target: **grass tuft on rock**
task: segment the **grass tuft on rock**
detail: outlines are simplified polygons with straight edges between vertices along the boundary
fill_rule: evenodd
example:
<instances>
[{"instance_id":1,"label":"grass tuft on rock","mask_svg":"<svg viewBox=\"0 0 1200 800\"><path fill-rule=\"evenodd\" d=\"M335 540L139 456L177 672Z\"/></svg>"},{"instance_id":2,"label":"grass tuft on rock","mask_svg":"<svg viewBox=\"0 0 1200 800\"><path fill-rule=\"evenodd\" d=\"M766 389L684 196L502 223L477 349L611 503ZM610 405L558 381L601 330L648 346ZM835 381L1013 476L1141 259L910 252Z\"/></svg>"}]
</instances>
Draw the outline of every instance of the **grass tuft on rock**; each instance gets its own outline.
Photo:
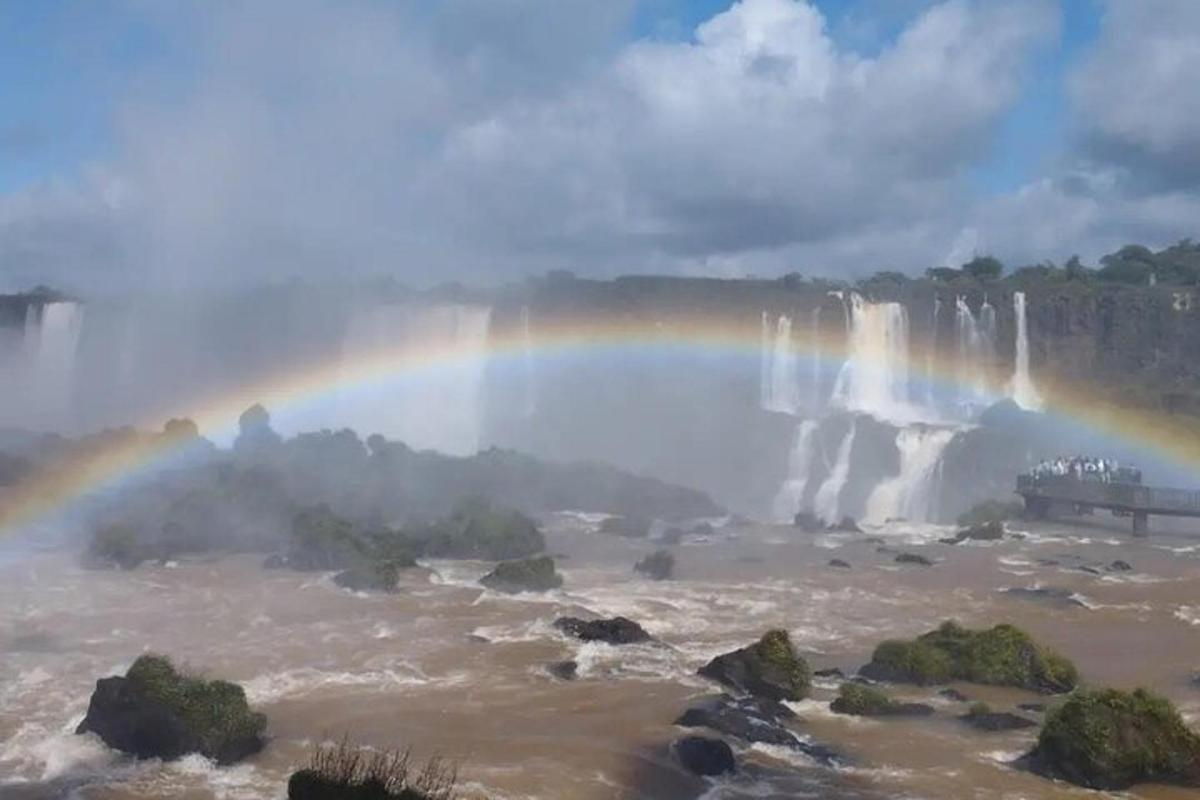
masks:
<instances>
[{"instance_id":1,"label":"grass tuft on rock","mask_svg":"<svg viewBox=\"0 0 1200 800\"><path fill-rule=\"evenodd\" d=\"M831 705L831 709L836 713L859 716L878 716L887 714L897 707L898 703L881 690L875 687L857 683L843 683L839 689L839 695Z\"/></svg>"},{"instance_id":2,"label":"grass tuft on rock","mask_svg":"<svg viewBox=\"0 0 1200 800\"><path fill-rule=\"evenodd\" d=\"M432 759L419 769L414 767L408 751L377 751L353 746L345 738L335 746L319 746L314 750L306 767L292 774L288 782L288 800L452 800L456 796L457 772L455 766L441 759Z\"/></svg>"},{"instance_id":3,"label":"grass tuft on rock","mask_svg":"<svg viewBox=\"0 0 1200 800\"><path fill-rule=\"evenodd\" d=\"M1078 671L1068 659L1037 643L1027 633L1012 625L1002 624L986 630L970 630L948 620L938 628L911 641L888 640L875 647L871 662L859 672L872 679L921 685L932 685L958 680L981 684L1018 687L1045 693L1064 693L1078 686Z\"/></svg>"}]
</instances>

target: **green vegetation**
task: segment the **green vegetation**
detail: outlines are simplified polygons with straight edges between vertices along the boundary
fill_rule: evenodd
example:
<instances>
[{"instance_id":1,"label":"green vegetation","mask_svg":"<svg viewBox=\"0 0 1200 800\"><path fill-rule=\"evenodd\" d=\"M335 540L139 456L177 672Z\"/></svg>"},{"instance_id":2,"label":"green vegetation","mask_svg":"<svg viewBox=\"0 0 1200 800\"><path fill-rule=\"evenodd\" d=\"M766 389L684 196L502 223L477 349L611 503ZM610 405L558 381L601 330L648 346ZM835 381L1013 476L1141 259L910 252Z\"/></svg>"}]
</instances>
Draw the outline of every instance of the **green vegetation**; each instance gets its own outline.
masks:
<instances>
[{"instance_id":1,"label":"green vegetation","mask_svg":"<svg viewBox=\"0 0 1200 800\"><path fill-rule=\"evenodd\" d=\"M732 652L717 656L699 670L699 674L753 695L778 700L802 700L810 692L812 675L809 665L795 650L785 629L772 629L765 633L758 642Z\"/></svg>"},{"instance_id":2,"label":"green vegetation","mask_svg":"<svg viewBox=\"0 0 1200 800\"><path fill-rule=\"evenodd\" d=\"M136 529L129 525L111 524L99 528L94 533L85 557L85 562L91 566L116 567L123 569L134 569L143 562L151 558L150 548L141 540Z\"/></svg>"},{"instance_id":3,"label":"green vegetation","mask_svg":"<svg viewBox=\"0 0 1200 800\"><path fill-rule=\"evenodd\" d=\"M957 519L957 524L961 526L973 527L995 522L1002 522L1020 517L1024 510L1023 504L1020 500L1008 501L991 499L983 501L962 514Z\"/></svg>"},{"instance_id":4,"label":"green vegetation","mask_svg":"<svg viewBox=\"0 0 1200 800\"><path fill-rule=\"evenodd\" d=\"M1026 632L1005 623L983 631L968 630L948 620L938 628L911 641L889 640L878 645L869 664L860 673L874 679L928 685L960 680L983 684L1018 687L1048 693L1068 692L1078 684L1078 672L1069 660L1038 644Z\"/></svg>"},{"instance_id":5,"label":"green vegetation","mask_svg":"<svg viewBox=\"0 0 1200 800\"><path fill-rule=\"evenodd\" d=\"M288 782L288 800L452 800L456 795L457 773L455 767L439 759L433 759L420 769L414 769L408 751L378 751L356 748L345 740L333 747L319 747L315 749L306 767L292 774Z\"/></svg>"},{"instance_id":6,"label":"green vegetation","mask_svg":"<svg viewBox=\"0 0 1200 800\"><path fill-rule=\"evenodd\" d=\"M427 528L408 530L404 532L418 552L430 557L494 560L524 558L542 551L545 547L544 537L533 520L518 511L493 507L488 501L480 498L470 498L459 503L448 518Z\"/></svg>"},{"instance_id":7,"label":"green vegetation","mask_svg":"<svg viewBox=\"0 0 1200 800\"><path fill-rule=\"evenodd\" d=\"M1095 789L1123 789L1138 783L1153 782L1200 786L1200 737L1185 725L1177 711L1168 700L1142 689L1129 692L1112 689L1077 690L1060 706L1049 711L1035 748L1027 758L1034 771Z\"/></svg>"},{"instance_id":8,"label":"green vegetation","mask_svg":"<svg viewBox=\"0 0 1200 800\"><path fill-rule=\"evenodd\" d=\"M372 554L367 542L357 533L353 524L335 513L326 504L300 511L294 519L291 530L291 539L287 554L287 563L295 570L328 570L353 568L371 560Z\"/></svg>"},{"instance_id":9,"label":"green vegetation","mask_svg":"<svg viewBox=\"0 0 1200 800\"><path fill-rule=\"evenodd\" d=\"M480 579L481 584L496 591L515 593L523 591L547 591L561 586L563 582L562 577L556 572L554 560L549 555L520 560L501 562L489 573Z\"/></svg>"},{"instance_id":10,"label":"green vegetation","mask_svg":"<svg viewBox=\"0 0 1200 800\"><path fill-rule=\"evenodd\" d=\"M334 582L341 587L356 591L373 591L394 592L399 579L399 566L393 561L378 561L363 564L341 572L334 576Z\"/></svg>"},{"instance_id":11,"label":"green vegetation","mask_svg":"<svg viewBox=\"0 0 1200 800\"><path fill-rule=\"evenodd\" d=\"M266 728L265 714L250 711L243 688L236 684L221 680L208 681L180 673L166 656L148 654L139 657L124 676L140 699L163 707L176 716L195 743L195 751L219 761L229 748L245 741L259 739Z\"/></svg>"},{"instance_id":12,"label":"green vegetation","mask_svg":"<svg viewBox=\"0 0 1200 800\"><path fill-rule=\"evenodd\" d=\"M901 705L885 693L877 688L857 683L843 683L839 689L839 695L831 705L831 710L837 713L859 716L877 716L888 715Z\"/></svg>"}]
</instances>

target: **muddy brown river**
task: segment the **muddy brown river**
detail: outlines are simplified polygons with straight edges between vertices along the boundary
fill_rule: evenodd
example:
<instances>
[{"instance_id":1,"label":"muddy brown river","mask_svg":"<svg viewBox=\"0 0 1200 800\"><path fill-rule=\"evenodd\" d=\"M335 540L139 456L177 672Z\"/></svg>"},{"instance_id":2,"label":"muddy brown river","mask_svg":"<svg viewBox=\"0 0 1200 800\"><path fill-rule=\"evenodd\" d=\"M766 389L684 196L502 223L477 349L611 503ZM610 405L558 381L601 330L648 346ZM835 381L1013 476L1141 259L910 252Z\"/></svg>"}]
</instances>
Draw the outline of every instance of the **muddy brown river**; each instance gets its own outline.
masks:
<instances>
[{"instance_id":1,"label":"muddy brown river","mask_svg":"<svg viewBox=\"0 0 1200 800\"><path fill-rule=\"evenodd\" d=\"M1171 698L1192 723L1200 721L1200 687L1190 681L1200 669L1200 540L1180 533L1133 541L1122 523L1012 525L1025 539L951 546L933 543L949 529L892 525L858 534L807 535L784 527L726 525L710 538L676 546L677 580L657 583L636 577L630 566L655 545L595 533L595 519L566 514L546 518L547 538L566 582L559 592L509 597L482 590L474 583L490 564L441 561L408 572L397 595L359 595L336 587L327 575L262 570L256 556L192 560L122 572L85 571L66 553L35 553L0 571L0 797L123 800L158 798L265 800L285 797L286 778L317 743L345 736L371 747L412 747L416 756L444 755L459 762L464 798L903 798L1017 800L1104 796L1023 773L1008 764L1030 746L1037 732L978 733L956 719L966 708L927 689L897 690L897 696L935 704L931 719L866 720L829 713L836 682L818 682L813 698L796 704L796 732L843 755L844 765L824 768L792 752L768 747L737 747L739 775L709 782L684 774L667 745L685 732L671 723L691 702L718 689L694 673L710 657L750 642L770 627L785 627L814 668L856 669L882 638L918 634L951 617L973 627L1012 621L1074 660L1090 685L1147 686ZM270 742L261 754L237 766L219 769L198 756L167 764L126 760L91 735L74 736L96 678L123 672L139 652L161 651L193 669L243 683L253 704L268 714ZM560 614L625 615L642 623L663 644L616 647L567 640L550 626ZM1002 709L1042 699L1027 693L960 684L962 693ZM1144 785L1120 796L1161 800L1197 796L1179 789ZM545 665L568 657L579 661L579 678L569 683L551 677ZM1010 587L1063 589L1061 596L1031 599L1002 591ZM901 549L934 559L933 567L899 566L893 559ZM1134 567L1126 573L1103 569L1119 558ZM831 557L851 562L850 571L828 568Z\"/></svg>"}]
</instances>

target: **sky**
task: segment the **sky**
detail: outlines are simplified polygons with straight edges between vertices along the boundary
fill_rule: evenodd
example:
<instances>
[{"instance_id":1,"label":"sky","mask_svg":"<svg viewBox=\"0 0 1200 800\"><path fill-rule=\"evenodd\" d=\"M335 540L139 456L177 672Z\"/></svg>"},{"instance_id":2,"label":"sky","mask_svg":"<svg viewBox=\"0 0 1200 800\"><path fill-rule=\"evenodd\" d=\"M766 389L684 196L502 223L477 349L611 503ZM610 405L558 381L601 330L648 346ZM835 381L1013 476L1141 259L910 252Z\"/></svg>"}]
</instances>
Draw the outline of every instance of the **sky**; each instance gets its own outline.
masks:
<instances>
[{"instance_id":1,"label":"sky","mask_svg":"<svg viewBox=\"0 0 1200 800\"><path fill-rule=\"evenodd\" d=\"M75 291L336 279L387 274L421 287L451 280L490 285L557 268L601 277L628 273L861 276L883 269L918 272L988 252L1013 266L1080 255L1090 262L1130 241L1160 247L1197 234L1200 217L1200 2L1193 0L718 0L177 0L43 0L0 4L0 290L48 284Z\"/></svg>"}]
</instances>

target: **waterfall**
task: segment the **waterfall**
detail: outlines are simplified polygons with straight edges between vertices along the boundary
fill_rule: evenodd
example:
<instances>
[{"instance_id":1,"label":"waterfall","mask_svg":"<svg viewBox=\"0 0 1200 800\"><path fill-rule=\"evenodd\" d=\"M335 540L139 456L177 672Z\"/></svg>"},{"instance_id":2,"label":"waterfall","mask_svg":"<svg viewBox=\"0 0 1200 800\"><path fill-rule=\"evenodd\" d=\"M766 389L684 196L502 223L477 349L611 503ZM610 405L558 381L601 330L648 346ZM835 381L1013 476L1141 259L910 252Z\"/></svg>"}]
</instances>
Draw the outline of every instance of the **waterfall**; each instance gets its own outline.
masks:
<instances>
[{"instance_id":1,"label":"waterfall","mask_svg":"<svg viewBox=\"0 0 1200 800\"><path fill-rule=\"evenodd\" d=\"M900 468L897 475L879 484L870 495L867 505L867 518L874 523L882 523L890 519L903 518L911 522L928 522L932 520L936 507L937 478L943 452L955 435L954 429L915 426L901 429L897 435L896 444L900 454Z\"/></svg>"},{"instance_id":2,"label":"waterfall","mask_svg":"<svg viewBox=\"0 0 1200 800\"><path fill-rule=\"evenodd\" d=\"M935 294L931 322L925 356L925 378L926 382L925 403L928 409L933 410L937 408L937 399L935 395L935 355L937 347L937 335L941 304L941 298Z\"/></svg>"},{"instance_id":3,"label":"waterfall","mask_svg":"<svg viewBox=\"0 0 1200 800\"><path fill-rule=\"evenodd\" d=\"M452 454L474 454L480 445L483 418L482 407L490 310L486 307L455 305L426 307L386 304L355 311L343 339L344 389L333 413L335 425L353 427L362 435L376 432L401 440L417 449L433 449ZM455 353L457 357L417 372L398 370L394 378L364 386L354 378L357 363L364 358L394 358L398 367L421 357L428 350Z\"/></svg>"},{"instance_id":4,"label":"waterfall","mask_svg":"<svg viewBox=\"0 0 1200 800\"><path fill-rule=\"evenodd\" d=\"M906 307L899 303L868 303L858 293L851 293L849 307L848 358L838 375L833 394L834 400L839 406L847 410L871 414L885 420L910 420L919 415L909 399L909 327Z\"/></svg>"},{"instance_id":5,"label":"waterfall","mask_svg":"<svg viewBox=\"0 0 1200 800\"><path fill-rule=\"evenodd\" d=\"M520 315L521 323L521 339L524 386L524 394L523 413L526 418L532 418L536 412L537 404L537 388L531 332L530 315L530 310L528 306L522 306Z\"/></svg>"},{"instance_id":6,"label":"waterfall","mask_svg":"<svg viewBox=\"0 0 1200 800\"><path fill-rule=\"evenodd\" d=\"M966 405L976 405L986 401L989 395L988 374L990 365L994 360L996 320L995 308L985 299L976 318L963 296L957 296L956 301L956 327L958 342L958 354L957 371L959 382L959 400Z\"/></svg>"},{"instance_id":7,"label":"waterfall","mask_svg":"<svg viewBox=\"0 0 1200 800\"><path fill-rule=\"evenodd\" d=\"M1030 361L1028 339L1026 297L1025 292L1017 291L1013 295L1015 322L1015 358L1014 373L1009 385L1009 394L1016 404L1026 410L1040 410L1042 402L1041 398L1033 382L1030 370Z\"/></svg>"},{"instance_id":8,"label":"waterfall","mask_svg":"<svg viewBox=\"0 0 1200 800\"><path fill-rule=\"evenodd\" d=\"M814 500L814 510L817 517L828 523L839 522L839 503L840 495L849 477L850 465L850 458L856 434L857 424L853 423L839 446L834 465L829 475L816 492Z\"/></svg>"},{"instance_id":9,"label":"waterfall","mask_svg":"<svg viewBox=\"0 0 1200 800\"><path fill-rule=\"evenodd\" d=\"M801 391L797 359L792 347L792 319L786 315L779 315L773 339L769 333L769 322L764 311L763 324L763 409L795 415L801 408Z\"/></svg>"},{"instance_id":10,"label":"waterfall","mask_svg":"<svg viewBox=\"0 0 1200 800\"><path fill-rule=\"evenodd\" d=\"M27 403L28 418L41 426L64 430L72 426L69 418L75 362L84 312L80 303L62 301L29 306L26 311L22 341L23 381L26 388L23 393Z\"/></svg>"},{"instance_id":11,"label":"waterfall","mask_svg":"<svg viewBox=\"0 0 1200 800\"><path fill-rule=\"evenodd\" d=\"M798 511L808 484L816 432L818 426L816 420L804 420L797 428L792 448L789 454L787 478L774 499L772 515L775 520L782 523L791 522Z\"/></svg>"}]
</instances>

